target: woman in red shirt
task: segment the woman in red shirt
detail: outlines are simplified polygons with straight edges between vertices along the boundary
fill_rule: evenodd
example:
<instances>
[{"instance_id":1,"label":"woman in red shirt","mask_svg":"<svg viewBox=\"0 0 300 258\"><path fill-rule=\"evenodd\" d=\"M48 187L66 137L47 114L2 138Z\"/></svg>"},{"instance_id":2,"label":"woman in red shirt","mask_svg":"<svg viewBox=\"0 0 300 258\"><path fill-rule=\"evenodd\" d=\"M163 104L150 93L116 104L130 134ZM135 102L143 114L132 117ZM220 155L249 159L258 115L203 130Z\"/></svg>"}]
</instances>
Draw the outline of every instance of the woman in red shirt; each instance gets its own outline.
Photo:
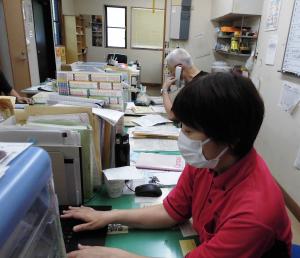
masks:
<instances>
[{"instance_id":1,"label":"woman in red shirt","mask_svg":"<svg viewBox=\"0 0 300 258\"><path fill-rule=\"evenodd\" d=\"M178 146L187 164L176 186L165 199L162 205L153 206L141 209L123 210L114 210L106 212L99 212L89 208L71 208L62 216L82 219L87 222L74 228L75 231L94 229L112 223L119 223L140 228L166 228L193 218L193 226L198 233L201 244L185 256L189 258L227 258L290 257L291 239L291 229L284 202L281 192L264 161L253 147L254 142L258 133L264 117L264 104L258 92L250 79L245 78L229 73L218 73L200 77L186 85L176 97L172 109L176 117L182 124L182 129L178 141ZM121 250L102 247L85 247L79 246L80 250L70 253L68 257L141 257Z\"/></svg>"}]
</instances>

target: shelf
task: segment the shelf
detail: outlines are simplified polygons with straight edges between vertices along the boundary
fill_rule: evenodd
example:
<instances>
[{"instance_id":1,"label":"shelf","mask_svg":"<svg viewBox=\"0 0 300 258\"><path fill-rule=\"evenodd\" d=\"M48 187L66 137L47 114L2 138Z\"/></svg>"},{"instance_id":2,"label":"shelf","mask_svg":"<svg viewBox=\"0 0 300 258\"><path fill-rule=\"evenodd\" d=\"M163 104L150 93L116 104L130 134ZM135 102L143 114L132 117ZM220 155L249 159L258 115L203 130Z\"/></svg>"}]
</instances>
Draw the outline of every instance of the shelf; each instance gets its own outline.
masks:
<instances>
[{"instance_id":1,"label":"shelf","mask_svg":"<svg viewBox=\"0 0 300 258\"><path fill-rule=\"evenodd\" d=\"M261 17L261 15L244 14L239 14L232 13L219 17L212 18L211 21L215 22L226 21L233 21L238 20L243 18L254 17Z\"/></svg>"},{"instance_id":2,"label":"shelf","mask_svg":"<svg viewBox=\"0 0 300 258\"><path fill-rule=\"evenodd\" d=\"M257 39L257 37L249 36L219 36L216 38L221 39L230 39L234 37L234 38L249 39Z\"/></svg>"},{"instance_id":3,"label":"shelf","mask_svg":"<svg viewBox=\"0 0 300 258\"><path fill-rule=\"evenodd\" d=\"M86 34L76 34L76 36L84 36Z\"/></svg>"},{"instance_id":4,"label":"shelf","mask_svg":"<svg viewBox=\"0 0 300 258\"><path fill-rule=\"evenodd\" d=\"M245 54L233 52L228 52L220 50L215 50L217 49L213 50L218 53L229 55L236 56L244 57L248 57L252 54Z\"/></svg>"}]
</instances>

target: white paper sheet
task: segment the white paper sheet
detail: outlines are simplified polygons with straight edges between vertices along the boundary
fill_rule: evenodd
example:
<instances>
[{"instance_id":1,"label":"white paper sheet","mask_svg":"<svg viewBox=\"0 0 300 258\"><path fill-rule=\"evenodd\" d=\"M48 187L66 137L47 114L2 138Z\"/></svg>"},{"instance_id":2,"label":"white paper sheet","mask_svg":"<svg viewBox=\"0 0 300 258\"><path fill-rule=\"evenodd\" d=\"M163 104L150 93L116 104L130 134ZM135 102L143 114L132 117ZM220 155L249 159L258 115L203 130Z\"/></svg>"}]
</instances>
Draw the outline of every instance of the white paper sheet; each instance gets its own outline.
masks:
<instances>
[{"instance_id":1,"label":"white paper sheet","mask_svg":"<svg viewBox=\"0 0 300 258\"><path fill-rule=\"evenodd\" d=\"M197 236L198 234L193 227L192 224L191 220L188 221L180 225L179 227L181 231L183 237Z\"/></svg>"},{"instance_id":2,"label":"white paper sheet","mask_svg":"<svg viewBox=\"0 0 300 258\"><path fill-rule=\"evenodd\" d=\"M2 167L0 165L0 179L4 176L6 172L9 167L10 166L6 166Z\"/></svg>"},{"instance_id":3,"label":"white paper sheet","mask_svg":"<svg viewBox=\"0 0 300 258\"><path fill-rule=\"evenodd\" d=\"M134 138L130 138L130 144L133 151L178 151L178 149L177 140L165 139L149 139L145 138L145 139Z\"/></svg>"},{"instance_id":4,"label":"white paper sheet","mask_svg":"<svg viewBox=\"0 0 300 258\"><path fill-rule=\"evenodd\" d=\"M134 119L133 122L139 125L144 127L153 126L158 124L169 123L173 122L165 118L160 115L147 115L145 116L144 116Z\"/></svg>"},{"instance_id":5,"label":"white paper sheet","mask_svg":"<svg viewBox=\"0 0 300 258\"><path fill-rule=\"evenodd\" d=\"M269 0L269 5L267 17L265 27L265 31L277 30L280 16L281 2L281 0Z\"/></svg>"},{"instance_id":6,"label":"white paper sheet","mask_svg":"<svg viewBox=\"0 0 300 258\"><path fill-rule=\"evenodd\" d=\"M274 65L275 63L276 52L277 48L278 40L278 35L272 35L269 37L268 44L265 59L265 64L268 65Z\"/></svg>"},{"instance_id":7,"label":"white paper sheet","mask_svg":"<svg viewBox=\"0 0 300 258\"><path fill-rule=\"evenodd\" d=\"M94 114L102 118L108 122L112 125L115 126L120 119L120 118L124 116L124 113L119 111L109 109L99 108L93 108L92 110L93 114Z\"/></svg>"},{"instance_id":8,"label":"white paper sheet","mask_svg":"<svg viewBox=\"0 0 300 258\"><path fill-rule=\"evenodd\" d=\"M103 170L103 171L108 181L109 180L137 180L144 179L144 174L139 170L138 170L133 166L126 166L122 167L114 168Z\"/></svg>"},{"instance_id":9,"label":"white paper sheet","mask_svg":"<svg viewBox=\"0 0 300 258\"><path fill-rule=\"evenodd\" d=\"M278 104L281 109L291 114L300 101L300 86L296 84L286 81L284 81L280 97L279 104Z\"/></svg>"},{"instance_id":10,"label":"white paper sheet","mask_svg":"<svg viewBox=\"0 0 300 258\"><path fill-rule=\"evenodd\" d=\"M164 106L151 106L151 109L156 113L167 113Z\"/></svg>"},{"instance_id":11,"label":"white paper sheet","mask_svg":"<svg viewBox=\"0 0 300 258\"><path fill-rule=\"evenodd\" d=\"M182 173L180 172L163 171L163 172L151 170L142 170L144 173L148 184L153 178L154 176L157 180L157 184L164 186L175 186L177 183Z\"/></svg>"},{"instance_id":12,"label":"white paper sheet","mask_svg":"<svg viewBox=\"0 0 300 258\"><path fill-rule=\"evenodd\" d=\"M6 166L19 155L29 147L33 144L31 143L14 143L0 142L0 151L5 151L7 155L0 160L0 165L2 168Z\"/></svg>"}]
</instances>

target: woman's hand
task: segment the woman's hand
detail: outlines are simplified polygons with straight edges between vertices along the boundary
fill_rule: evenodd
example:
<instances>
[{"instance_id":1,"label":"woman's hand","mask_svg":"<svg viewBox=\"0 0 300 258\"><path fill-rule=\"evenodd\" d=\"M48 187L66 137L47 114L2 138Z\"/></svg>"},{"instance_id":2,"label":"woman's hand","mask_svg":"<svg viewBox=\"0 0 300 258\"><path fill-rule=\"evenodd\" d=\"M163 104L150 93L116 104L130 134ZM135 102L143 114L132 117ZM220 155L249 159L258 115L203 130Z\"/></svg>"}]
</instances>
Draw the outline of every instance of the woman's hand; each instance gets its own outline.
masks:
<instances>
[{"instance_id":1,"label":"woman's hand","mask_svg":"<svg viewBox=\"0 0 300 258\"><path fill-rule=\"evenodd\" d=\"M33 100L31 98L23 97L17 97L17 99L16 99L18 103L31 104L33 104Z\"/></svg>"},{"instance_id":2,"label":"woman's hand","mask_svg":"<svg viewBox=\"0 0 300 258\"><path fill-rule=\"evenodd\" d=\"M63 211L63 215L61 215L61 218L69 219L68 218L78 219L83 221L87 223L85 223L74 226L73 230L76 232L87 230L94 230L100 228L101 228L112 222L112 212L114 211L97 211L91 208L82 206L80 207L71 207L70 205L69 210L65 210Z\"/></svg>"},{"instance_id":3,"label":"woman's hand","mask_svg":"<svg viewBox=\"0 0 300 258\"><path fill-rule=\"evenodd\" d=\"M103 247L95 246L84 246L79 244L78 246L79 250L68 253L67 257L70 258L139 258L142 256L138 256L134 254L129 253L120 249Z\"/></svg>"}]
</instances>

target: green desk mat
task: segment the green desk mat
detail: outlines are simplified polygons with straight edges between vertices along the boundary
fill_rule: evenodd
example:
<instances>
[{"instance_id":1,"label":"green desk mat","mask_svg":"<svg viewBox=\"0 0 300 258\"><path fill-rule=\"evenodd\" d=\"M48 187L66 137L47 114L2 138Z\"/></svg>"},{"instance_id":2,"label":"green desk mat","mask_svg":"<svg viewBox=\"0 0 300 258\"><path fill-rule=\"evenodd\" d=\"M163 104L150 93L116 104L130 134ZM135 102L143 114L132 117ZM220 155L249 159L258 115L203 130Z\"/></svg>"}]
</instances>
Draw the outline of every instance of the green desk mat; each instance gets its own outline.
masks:
<instances>
[{"instance_id":1,"label":"green desk mat","mask_svg":"<svg viewBox=\"0 0 300 258\"><path fill-rule=\"evenodd\" d=\"M110 247L119 248L136 254L151 257L178 258L183 256L180 246L179 240L194 239L197 245L199 245L198 237L190 237L184 238L181 233L179 227L176 227L168 229L151 230L129 229L128 234L107 235L105 246ZM94 197L84 204L89 205L111 205L113 209L123 209L138 208L139 204L134 202L134 195L126 195L113 199L108 197L104 186L100 191L96 192Z\"/></svg>"}]
</instances>

